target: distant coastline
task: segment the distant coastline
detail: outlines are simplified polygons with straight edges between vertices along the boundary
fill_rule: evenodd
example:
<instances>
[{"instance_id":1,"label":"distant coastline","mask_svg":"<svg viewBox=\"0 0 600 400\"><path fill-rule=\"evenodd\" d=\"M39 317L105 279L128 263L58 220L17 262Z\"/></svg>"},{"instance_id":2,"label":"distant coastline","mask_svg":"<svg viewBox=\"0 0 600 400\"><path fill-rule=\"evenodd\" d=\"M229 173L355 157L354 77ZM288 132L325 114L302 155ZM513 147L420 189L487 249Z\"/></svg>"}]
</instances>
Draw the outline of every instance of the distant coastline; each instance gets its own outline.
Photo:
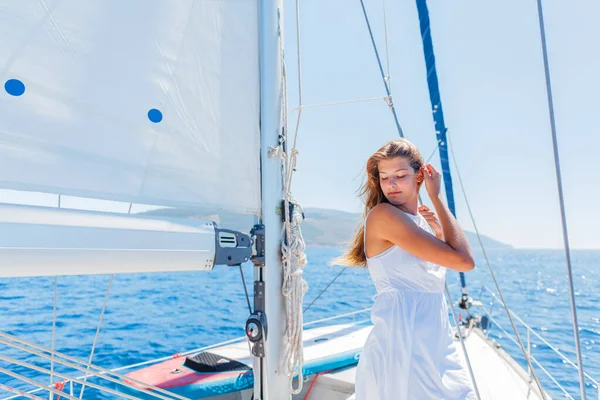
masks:
<instances>
[{"instance_id":1,"label":"distant coastline","mask_svg":"<svg viewBox=\"0 0 600 400\"><path fill-rule=\"evenodd\" d=\"M361 218L361 214L331 209L314 208L308 207L303 210L306 218L302 224L302 231L307 247L345 247L351 239ZM180 218L209 219L216 222L220 227L244 231L248 231L253 224L254 216L245 214L237 214L220 210L211 210L207 209L193 211L181 209L165 208L144 212L143 215L149 215ZM487 250L508 250L515 248L511 245L500 242L485 235L481 235L482 242ZM480 245L475 233L466 231L467 238L473 249L479 249Z\"/></svg>"},{"instance_id":2,"label":"distant coastline","mask_svg":"<svg viewBox=\"0 0 600 400\"><path fill-rule=\"evenodd\" d=\"M361 217L359 213L352 213L338 210L315 208L304 208L306 218L302 225L302 231L307 246L314 247L334 247L345 246L351 238L356 229ZM484 235L481 235L482 242L486 249L490 250L499 249L514 249L513 246L496 240ZM466 231L466 236L473 248L480 248L479 242L475 233Z\"/></svg>"}]
</instances>

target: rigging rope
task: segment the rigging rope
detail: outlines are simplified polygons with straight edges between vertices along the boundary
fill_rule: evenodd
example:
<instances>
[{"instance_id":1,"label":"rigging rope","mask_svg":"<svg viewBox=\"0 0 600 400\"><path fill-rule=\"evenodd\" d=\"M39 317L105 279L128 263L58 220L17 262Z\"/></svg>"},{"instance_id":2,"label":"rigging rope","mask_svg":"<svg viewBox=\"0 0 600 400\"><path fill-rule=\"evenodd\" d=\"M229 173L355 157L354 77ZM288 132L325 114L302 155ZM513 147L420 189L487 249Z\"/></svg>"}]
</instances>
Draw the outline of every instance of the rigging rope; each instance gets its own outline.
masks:
<instances>
[{"instance_id":1,"label":"rigging rope","mask_svg":"<svg viewBox=\"0 0 600 400\"><path fill-rule=\"evenodd\" d=\"M249 315L253 314L252 308L250 302L250 300L246 284L244 275L243 270L241 265L238 265L239 270L241 278L247 304ZM251 343L247 336L245 336L247 342L249 353L250 354L252 354L252 348Z\"/></svg>"},{"instance_id":2,"label":"rigging rope","mask_svg":"<svg viewBox=\"0 0 600 400\"><path fill-rule=\"evenodd\" d=\"M108 285L107 290L98 323L97 328L93 342L92 347L88 361L88 364L92 364L93 357L95 349L99 335L102 324L103 316L104 316L108 301L112 284L114 278L114 274L111 274ZM83 380L83 384L80 391L79 398L82 400L85 387L85 382L87 381L89 366L86 370L86 374Z\"/></svg>"},{"instance_id":3,"label":"rigging rope","mask_svg":"<svg viewBox=\"0 0 600 400\"><path fill-rule=\"evenodd\" d=\"M310 105L303 105L295 108L290 111L290 113L302 110L308 108L317 108L336 105L356 103L363 102L367 102L383 100L389 104L386 96L381 97L367 98L332 102L312 104Z\"/></svg>"},{"instance_id":4,"label":"rigging rope","mask_svg":"<svg viewBox=\"0 0 600 400\"><path fill-rule=\"evenodd\" d=\"M0 389L16 394L19 397L24 397L35 400L45 400L40 397L34 395L15 388L5 385L0 383Z\"/></svg>"},{"instance_id":5,"label":"rigging rope","mask_svg":"<svg viewBox=\"0 0 600 400\"><path fill-rule=\"evenodd\" d=\"M534 356L531 356L532 361L535 362L538 367L547 375L549 379L551 379L554 384L561 389L567 398L572 399L574 398L564 388L540 363ZM495 318L491 317L488 312L489 319L501 332L505 334L507 338L517 345L518 343L510 334L510 333L505 330ZM485 311L485 306L484 309Z\"/></svg>"},{"instance_id":6,"label":"rigging rope","mask_svg":"<svg viewBox=\"0 0 600 400\"><path fill-rule=\"evenodd\" d=\"M167 400L173 398L186 400L186 398L140 381L92 364L87 363L76 358L68 356L62 353L48 349L4 332L0 332L0 344L4 344L13 348L21 350L45 359L50 359L54 357L56 362L65 366L82 372L86 372L85 366L93 370L93 375L114 383L139 391L140 389L124 381L126 380L140 385L149 390L144 390L144 394ZM48 387L36 381L34 385L46 390ZM159 393L165 394L170 397L161 396ZM34 348L41 351L33 350ZM44 353L51 353L49 355Z\"/></svg>"},{"instance_id":7,"label":"rigging rope","mask_svg":"<svg viewBox=\"0 0 600 400\"><path fill-rule=\"evenodd\" d=\"M302 106L302 77L301 68L300 45L300 13L299 0L296 0L295 3L296 8L295 12L296 22L296 38L297 60L297 64L298 86L298 93L299 105Z\"/></svg>"},{"instance_id":8,"label":"rigging rope","mask_svg":"<svg viewBox=\"0 0 600 400\"><path fill-rule=\"evenodd\" d=\"M363 0L360 0L360 2L365 20L368 29L372 44L372 46L376 56L380 72L386 91L388 104L392 113L398 132L401 137L404 137L403 131L400 125L395 108L393 104L390 86L385 74L382 64L378 49L377 48L373 34L369 20Z\"/></svg>"},{"instance_id":9,"label":"rigging rope","mask_svg":"<svg viewBox=\"0 0 600 400\"><path fill-rule=\"evenodd\" d=\"M200 348L193 349L180 354L183 356L196 353L205 351L230 344L243 341L245 338L247 341L247 336L246 335L225 341ZM146 361L138 363L111 369L109 370L112 374L120 371L132 369L147 365L154 364L172 359L172 355L170 356L164 357ZM45 389L45 385L36 389L26 392L30 394L39 392ZM3 400L12 400L19 397L17 396L12 396L10 397ZM82 375L76 378L81 379L85 376Z\"/></svg>"},{"instance_id":10,"label":"rigging rope","mask_svg":"<svg viewBox=\"0 0 600 400\"><path fill-rule=\"evenodd\" d=\"M529 355L524 345L505 299L486 251L470 205L458 166L449 134L447 135L447 139L453 162L468 212L485 259L492 278L507 314L514 332L516 336L522 352L526 360L542 396L544 400L546 400L546 396L541 385L534 368Z\"/></svg>"},{"instance_id":11,"label":"rigging rope","mask_svg":"<svg viewBox=\"0 0 600 400\"><path fill-rule=\"evenodd\" d=\"M40 383L32 379L28 378L24 376L10 371L0 367L0 373L3 373L12 377L23 381L32 385L37 386L41 385ZM52 394L56 394L71 400L78 400L77 398L66 394L63 392L57 390L50 386L51 387L45 387L44 390L48 390L50 398L52 400Z\"/></svg>"},{"instance_id":12,"label":"rigging rope","mask_svg":"<svg viewBox=\"0 0 600 400\"><path fill-rule=\"evenodd\" d=\"M439 152L443 179L448 208L456 218L452 180L452 177L449 166L448 151L446 144L446 130L443 112L435 59L429 14L426 0L417 0L416 2L419 19L419 23L425 63L428 89ZM466 281L464 272L459 272L462 289L462 295L460 304L463 309L468 310L468 300L469 300Z\"/></svg>"},{"instance_id":13,"label":"rigging rope","mask_svg":"<svg viewBox=\"0 0 600 400\"><path fill-rule=\"evenodd\" d=\"M511 312L517 321L521 323L527 330L541 341L545 345L558 355L559 355L563 362L568 364L577 369L577 365L561 352L558 348L551 344L545 339L537 332L527 325L524 320L511 310ZM587 373L584 373L586 378L590 380L596 387L599 383L591 376ZM483 286L482 293L484 289L488 291L495 300L496 298L496 294L492 292L489 288Z\"/></svg>"},{"instance_id":14,"label":"rigging rope","mask_svg":"<svg viewBox=\"0 0 600 400\"><path fill-rule=\"evenodd\" d=\"M476 381L473 370L464 340L460 324L456 316L454 308L454 304L451 297L447 284L445 284L445 294L450 307L449 307L453 317L459 338L465 357L469 372L477 399L482 400L477 386Z\"/></svg>"},{"instance_id":15,"label":"rigging rope","mask_svg":"<svg viewBox=\"0 0 600 400\"><path fill-rule=\"evenodd\" d=\"M104 392L116 395L120 398L124 398L132 400L135 400L139 398L105 387L90 382L86 382L80 379L69 377L68 375L58 372L54 372L55 375L60 378L65 379L65 381L71 381L82 385L86 385ZM49 373L49 370L26 362L14 359L13 358L0 355L0 359L11 363L17 365L39 372L44 373ZM62 397L65 394L61 394Z\"/></svg>"},{"instance_id":16,"label":"rigging rope","mask_svg":"<svg viewBox=\"0 0 600 400\"><path fill-rule=\"evenodd\" d=\"M570 299L572 316L572 320L577 358L580 389L582 400L586 399L584 374L578 325L576 305L572 272L572 267L564 199L559 155L552 91L547 48L543 12L541 0L537 0L538 15L544 65L547 96L549 114L553 147L556 179L561 215L561 221L569 287Z\"/></svg>"},{"instance_id":17,"label":"rigging rope","mask_svg":"<svg viewBox=\"0 0 600 400\"><path fill-rule=\"evenodd\" d=\"M57 283L58 277L54 275L54 286L53 309L52 331L51 346L53 354L55 349L55 341L56 321L57 299ZM52 355L51 361L50 384L51 387L53 385L54 365L54 358ZM52 400L52 393L49 394L50 400Z\"/></svg>"},{"instance_id":18,"label":"rigging rope","mask_svg":"<svg viewBox=\"0 0 600 400\"><path fill-rule=\"evenodd\" d=\"M386 9L386 0L382 0L383 12L384 31L385 41L386 64L387 74L386 79L389 85L390 93L392 92L391 79L391 72L389 58L388 34L387 18L386 17L387 14Z\"/></svg>"},{"instance_id":19,"label":"rigging rope","mask_svg":"<svg viewBox=\"0 0 600 400\"><path fill-rule=\"evenodd\" d=\"M306 312L320 297L337 279L347 268L348 267L344 267L326 286L311 302L304 310L303 312Z\"/></svg>"},{"instance_id":20,"label":"rigging rope","mask_svg":"<svg viewBox=\"0 0 600 400\"><path fill-rule=\"evenodd\" d=\"M305 245L300 226L304 218L302 209L291 193L291 185L298 154L297 143L302 107L302 91L299 23L299 2L296 0L296 21L299 98L299 105L292 150L288 149L287 136L287 94L286 90L287 74L284 61L281 61L282 78L281 103L281 121L282 133L280 143L277 147L269 149L269 157L282 157L283 208L282 212L283 220L282 235L285 239L281 243L283 275L282 294L285 298L286 308L286 335L288 344L284 357L285 369L289 379L289 386L292 394L298 394L302 391L303 383L303 372L304 356L302 335L303 331L303 316L302 309L303 299L308 287L302 276L303 269L306 264ZM280 37L281 54L283 54L283 44ZM294 380L298 382L294 388Z\"/></svg>"},{"instance_id":21,"label":"rigging rope","mask_svg":"<svg viewBox=\"0 0 600 400\"><path fill-rule=\"evenodd\" d=\"M243 272L242 267L243 266L239 265L239 270L244 290L247 303L249 314L252 314L252 310L249 297L247 288L244 275Z\"/></svg>"}]
</instances>

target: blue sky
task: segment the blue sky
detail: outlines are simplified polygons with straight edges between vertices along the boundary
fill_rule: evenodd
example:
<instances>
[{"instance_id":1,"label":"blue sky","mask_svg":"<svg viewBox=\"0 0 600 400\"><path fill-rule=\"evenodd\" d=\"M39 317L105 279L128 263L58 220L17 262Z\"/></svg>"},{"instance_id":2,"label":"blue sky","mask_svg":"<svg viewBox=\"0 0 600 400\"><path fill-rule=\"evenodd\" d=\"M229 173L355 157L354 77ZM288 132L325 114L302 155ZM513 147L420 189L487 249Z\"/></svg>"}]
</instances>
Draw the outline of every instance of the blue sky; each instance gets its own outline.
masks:
<instances>
[{"instance_id":1,"label":"blue sky","mask_svg":"<svg viewBox=\"0 0 600 400\"><path fill-rule=\"evenodd\" d=\"M536 1L508 0L501 2L460 1L429 1L432 32L446 123L470 204L480 231L492 237L519 247L562 248L562 238ZM596 19L600 14L600 3L589 0L569 3L553 0L544 2L547 37L570 240L573 248L600 248L600 236L597 231L600 212L595 203L600 195L599 129L593 119L598 113L600 85L600 48L597 43L600 33ZM294 194L304 205L361 212L362 206L356 195L366 159L386 141L398 137L391 114L383 100L304 109L300 122L298 171L294 179ZM300 6L300 39L303 105L368 98L383 97L385 93L359 1L329 0L302 0ZM416 143L426 158L436 149L416 7L414 0L385 1L390 73L393 97L406 137ZM298 106L295 1L285 0L286 57L289 79L290 111ZM378 47L387 71L383 15L384 0L367 0L366 4ZM463 227L473 231L454 169L453 171L458 215ZM289 113L290 131L295 125L297 112ZM437 154L431 161L439 166Z\"/></svg>"},{"instance_id":2,"label":"blue sky","mask_svg":"<svg viewBox=\"0 0 600 400\"><path fill-rule=\"evenodd\" d=\"M518 247L545 248L562 248L562 234L556 185L536 1L510 0L496 2L462 1L429 1L434 48L446 123L476 222L482 233ZM596 154L600 144L600 131L594 118L598 113L600 86L600 47L599 2L595 0L572 2L544 0L546 27L570 240L573 248L600 249L600 238L597 227L600 215L596 202L600 195L600 159ZM385 142L398 136L389 108L383 100L305 109L302 113L298 142L300 153L293 185L293 195L305 206L362 212L362 205L357 196L366 159ZM300 31L303 105L383 97L385 92L359 1L339 0L300 0ZM415 0L364 0L385 68L389 72L395 106L406 137L419 146L425 158L434 152L436 146ZM284 0L285 51L288 74L289 125L291 135L296 124L298 95L295 0ZM102 201L65 198L62 207L108 209L126 213L129 204L107 205ZM455 171L453 167L457 214L464 228L473 231ZM43 205L56 205L56 196L35 194L26 202ZM23 194L2 191L2 201L23 202ZM384 4L386 8L388 52L385 45ZM436 151L431 163L440 167Z\"/></svg>"}]
</instances>

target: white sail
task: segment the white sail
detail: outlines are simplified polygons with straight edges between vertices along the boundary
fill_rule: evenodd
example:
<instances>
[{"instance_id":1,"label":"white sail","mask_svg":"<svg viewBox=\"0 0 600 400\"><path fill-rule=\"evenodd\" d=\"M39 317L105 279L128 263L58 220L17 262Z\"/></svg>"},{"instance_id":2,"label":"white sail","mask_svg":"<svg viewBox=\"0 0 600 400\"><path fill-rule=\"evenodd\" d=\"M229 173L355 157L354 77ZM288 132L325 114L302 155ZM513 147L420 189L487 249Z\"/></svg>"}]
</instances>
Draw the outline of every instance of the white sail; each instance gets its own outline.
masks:
<instances>
[{"instance_id":1,"label":"white sail","mask_svg":"<svg viewBox=\"0 0 600 400\"><path fill-rule=\"evenodd\" d=\"M260 211L258 11L257 0L159 0L149 3L142 0L68 0L57 2L23 0L0 3L0 46L0 188L41 192L164 206L212 206L244 213Z\"/></svg>"},{"instance_id":2,"label":"white sail","mask_svg":"<svg viewBox=\"0 0 600 400\"><path fill-rule=\"evenodd\" d=\"M58 275L72 275L169 271L211 271L214 266L218 243L212 221L172 219L63 209L0 204L0 261L0 277L12 277Z\"/></svg>"}]
</instances>

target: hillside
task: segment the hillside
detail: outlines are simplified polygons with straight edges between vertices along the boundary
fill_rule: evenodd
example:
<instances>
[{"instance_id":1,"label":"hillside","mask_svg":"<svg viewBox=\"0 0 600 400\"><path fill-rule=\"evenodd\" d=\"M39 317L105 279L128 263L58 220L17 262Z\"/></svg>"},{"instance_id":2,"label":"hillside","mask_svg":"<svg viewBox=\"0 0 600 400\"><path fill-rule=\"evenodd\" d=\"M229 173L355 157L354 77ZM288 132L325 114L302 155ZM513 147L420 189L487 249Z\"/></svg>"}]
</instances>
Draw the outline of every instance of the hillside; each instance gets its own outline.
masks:
<instances>
[{"instance_id":1,"label":"hillside","mask_svg":"<svg viewBox=\"0 0 600 400\"><path fill-rule=\"evenodd\" d=\"M346 244L356 229L361 216L358 214L336 210L313 208L306 208L305 213L306 219L303 224L302 228L307 245L319 247L338 246ZM482 241L486 249L508 249L513 248L511 245L500 242L484 235L481 235ZM474 249L480 248L476 233L465 231L467 238Z\"/></svg>"},{"instance_id":2,"label":"hillside","mask_svg":"<svg viewBox=\"0 0 600 400\"><path fill-rule=\"evenodd\" d=\"M333 209L305 208L306 219L302 225L302 231L308 247L332 247L345 245L351 238L357 227L358 222L362 215ZM228 213L208 210L198 213L191 214L189 211L173 209L158 209L143 213L147 215L157 215L180 218L189 218L194 214L194 218L214 220L221 227L246 231L252 226L254 217L250 215L239 215ZM482 240L486 249L507 249L514 248L510 245L503 243L486 236L482 234ZM466 231L467 238L475 250L480 247L475 233Z\"/></svg>"}]
</instances>

